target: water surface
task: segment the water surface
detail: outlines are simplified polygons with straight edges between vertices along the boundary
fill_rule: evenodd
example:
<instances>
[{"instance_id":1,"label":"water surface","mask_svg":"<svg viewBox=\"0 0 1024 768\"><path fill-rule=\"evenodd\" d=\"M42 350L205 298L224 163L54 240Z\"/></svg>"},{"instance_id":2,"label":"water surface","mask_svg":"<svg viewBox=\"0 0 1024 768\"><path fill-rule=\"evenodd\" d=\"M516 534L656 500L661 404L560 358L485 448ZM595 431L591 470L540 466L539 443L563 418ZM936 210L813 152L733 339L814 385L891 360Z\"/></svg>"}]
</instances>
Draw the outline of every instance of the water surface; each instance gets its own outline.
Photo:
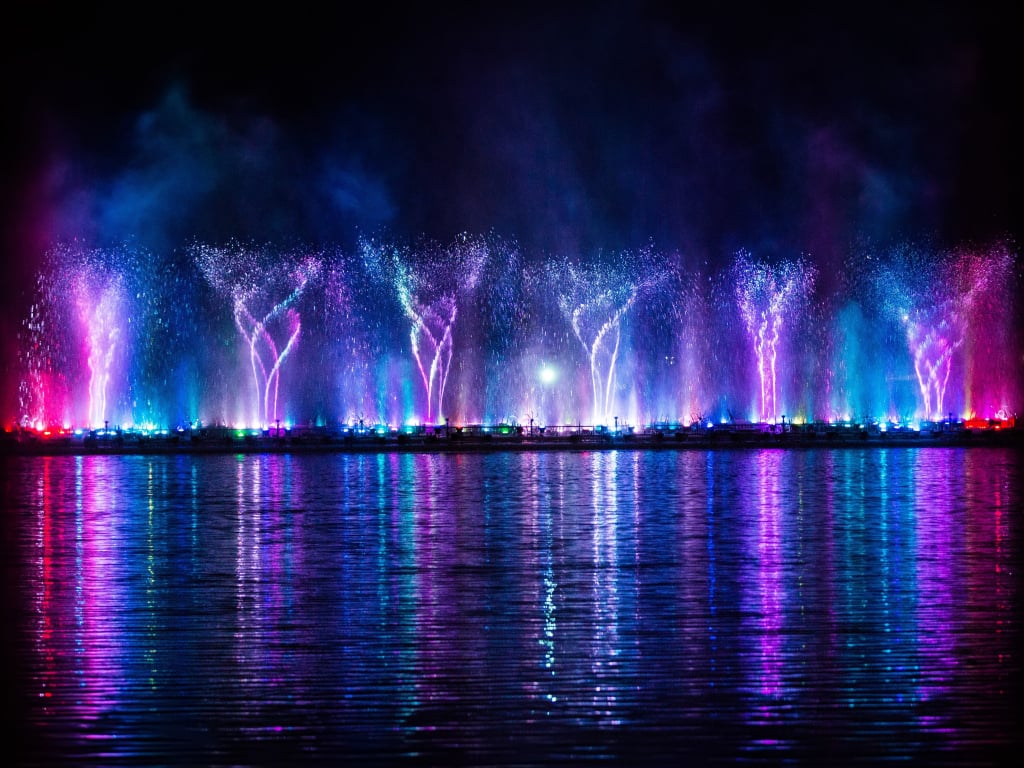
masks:
<instances>
[{"instance_id":1,"label":"water surface","mask_svg":"<svg viewBox=\"0 0 1024 768\"><path fill-rule=\"evenodd\" d=\"M751 763L846 764L915 760L955 765L997 764L1022 746L1018 719L1022 470L1018 454L1004 449L846 449L835 450L619 451L557 453L37 457L4 459L4 573L10 721L27 765L259 765L304 763L533 765L572 762L611 764Z\"/></svg>"}]
</instances>

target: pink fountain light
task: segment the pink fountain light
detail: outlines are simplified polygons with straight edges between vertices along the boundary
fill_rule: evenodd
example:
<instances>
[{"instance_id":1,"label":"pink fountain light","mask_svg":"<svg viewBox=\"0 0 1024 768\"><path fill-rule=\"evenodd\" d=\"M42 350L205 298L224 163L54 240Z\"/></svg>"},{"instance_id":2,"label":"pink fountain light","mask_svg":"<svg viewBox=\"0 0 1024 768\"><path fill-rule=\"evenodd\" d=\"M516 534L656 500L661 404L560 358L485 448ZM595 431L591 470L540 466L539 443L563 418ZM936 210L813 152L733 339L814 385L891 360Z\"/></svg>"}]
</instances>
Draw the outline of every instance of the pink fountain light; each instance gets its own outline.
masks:
<instances>
[{"instance_id":1,"label":"pink fountain light","mask_svg":"<svg viewBox=\"0 0 1024 768\"><path fill-rule=\"evenodd\" d=\"M36 285L37 298L31 305L20 336L21 344L20 353L23 376L19 384L19 420L22 426L40 430L66 422L70 423L70 415L67 411L66 361L60 348L56 348L52 341L59 319L52 302L47 301L47 280L41 274Z\"/></svg>"},{"instance_id":2,"label":"pink fountain light","mask_svg":"<svg viewBox=\"0 0 1024 768\"><path fill-rule=\"evenodd\" d=\"M37 429L94 429L132 419L126 400L130 390L132 343L139 324L134 314L138 309L124 268L133 264L138 254L130 249L83 249L75 243L49 252L37 276L33 300L20 333L22 376L19 386L19 424Z\"/></svg>"},{"instance_id":3,"label":"pink fountain light","mask_svg":"<svg viewBox=\"0 0 1024 768\"><path fill-rule=\"evenodd\" d=\"M1009 252L1002 248L986 251L963 250L938 259L926 259L914 252L901 253L879 270L878 279L889 296L889 311L897 316L904 329L921 403L920 416L925 419L944 419L949 405L948 387L955 380L962 391L957 390L969 417L975 414L975 406L970 402L972 390L980 397L999 397L984 380L986 368L997 368L1005 350L999 349L1005 340L997 338L1002 325L997 316L1005 311L1008 304L1007 294L1013 260ZM972 350L961 375L953 376L965 344ZM1001 406L997 402L989 410L998 410ZM978 359L984 353L986 366Z\"/></svg>"}]
</instances>

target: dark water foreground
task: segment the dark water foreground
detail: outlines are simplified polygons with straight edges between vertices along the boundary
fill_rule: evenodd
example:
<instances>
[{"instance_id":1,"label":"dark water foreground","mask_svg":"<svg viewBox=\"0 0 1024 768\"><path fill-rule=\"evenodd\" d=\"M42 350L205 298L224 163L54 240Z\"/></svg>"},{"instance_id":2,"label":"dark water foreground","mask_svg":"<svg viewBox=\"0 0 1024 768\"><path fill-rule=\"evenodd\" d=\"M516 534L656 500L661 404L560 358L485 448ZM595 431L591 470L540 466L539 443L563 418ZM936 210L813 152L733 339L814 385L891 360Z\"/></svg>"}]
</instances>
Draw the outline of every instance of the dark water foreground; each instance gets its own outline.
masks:
<instances>
[{"instance_id":1,"label":"dark water foreground","mask_svg":"<svg viewBox=\"0 0 1024 768\"><path fill-rule=\"evenodd\" d=\"M22 765L541 765L562 763L698 765L716 763L999 765L1020 754L1022 505L1024 465L1012 448L783 450L317 454L3 457L2 461L5 690L9 742Z\"/></svg>"}]
</instances>

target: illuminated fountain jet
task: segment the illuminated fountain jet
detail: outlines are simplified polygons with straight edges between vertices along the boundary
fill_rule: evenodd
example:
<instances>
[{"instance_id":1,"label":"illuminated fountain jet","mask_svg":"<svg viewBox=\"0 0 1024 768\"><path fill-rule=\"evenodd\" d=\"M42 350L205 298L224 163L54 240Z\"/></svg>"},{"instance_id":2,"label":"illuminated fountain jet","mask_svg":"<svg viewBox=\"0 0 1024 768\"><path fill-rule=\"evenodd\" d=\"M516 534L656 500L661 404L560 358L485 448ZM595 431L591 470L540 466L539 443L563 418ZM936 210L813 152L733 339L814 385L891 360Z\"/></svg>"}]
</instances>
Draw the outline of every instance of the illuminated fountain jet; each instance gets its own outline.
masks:
<instances>
[{"instance_id":1,"label":"illuminated fountain jet","mask_svg":"<svg viewBox=\"0 0 1024 768\"><path fill-rule=\"evenodd\" d=\"M588 357L592 390L592 403L594 424L607 425L614 416L616 369L620 351L622 332L622 321L643 291L653 287L664 278L664 274L656 271L638 275L629 273L626 269L600 265L589 267L570 264L558 265L554 278L559 286L558 305Z\"/></svg>"},{"instance_id":2,"label":"illuminated fountain jet","mask_svg":"<svg viewBox=\"0 0 1024 768\"><path fill-rule=\"evenodd\" d=\"M940 419L946 416L946 396L956 353L971 334L977 310L993 295L1002 296L1008 281L1012 260L1008 252L999 249L988 252L963 251L938 259L913 252L899 253L879 269L877 279L885 297L887 310L898 318L904 329L921 398L924 419Z\"/></svg>"},{"instance_id":3,"label":"illuminated fountain jet","mask_svg":"<svg viewBox=\"0 0 1024 768\"><path fill-rule=\"evenodd\" d=\"M86 331L87 361L89 372L88 399L88 425L95 427L106 425L111 415L108 409L108 390L118 348L122 341L122 330L120 326L123 321L125 297L123 281L115 276L108 284L94 290L83 283L79 297L79 307L82 321Z\"/></svg>"},{"instance_id":4,"label":"illuminated fountain jet","mask_svg":"<svg viewBox=\"0 0 1024 768\"><path fill-rule=\"evenodd\" d=\"M784 261L775 265L755 260L744 252L737 256L734 266L735 292L738 307L753 346L760 387L760 419L765 422L774 420L781 414L778 399L778 354L782 341L782 331L788 317L794 316L808 299L814 286L815 269L802 261Z\"/></svg>"},{"instance_id":5,"label":"illuminated fountain jet","mask_svg":"<svg viewBox=\"0 0 1024 768\"><path fill-rule=\"evenodd\" d=\"M489 254L487 244L461 236L450 248L442 249L432 247L414 252L402 249L377 247L369 243L363 243L364 258L373 272L380 272L394 285L400 305L411 326L410 335L411 349L426 394L426 424L444 415L444 397L454 351L453 330L458 315L460 298L475 289Z\"/></svg>"},{"instance_id":6,"label":"illuminated fountain jet","mask_svg":"<svg viewBox=\"0 0 1024 768\"><path fill-rule=\"evenodd\" d=\"M310 285L320 274L322 263L318 257L307 256L294 265L287 260L267 261L253 251L203 248L198 257L200 267L213 286L231 297L235 326L247 344L253 384L253 416L257 425L266 426L281 420L278 406L281 366L297 344L301 330L301 317L295 305Z\"/></svg>"},{"instance_id":7,"label":"illuminated fountain jet","mask_svg":"<svg viewBox=\"0 0 1024 768\"><path fill-rule=\"evenodd\" d=\"M133 324L136 291L130 288L139 252L126 248L86 250L73 243L58 246L46 254L37 276L35 294L27 318L19 335L21 343L19 353L23 376L19 384L20 423L37 428L101 427L130 415L123 408L123 398L130 390L130 355L139 323Z\"/></svg>"},{"instance_id":8,"label":"illuminated fountain jet","mask_svg":"<svg viewBox=\"0 0 1024 768\"><path fill-rule=\"evenodd\" d=\"M458 306L454 294L445 294L426 305L416 296L415 282L408 270L402 269L397 284L399 300L407 317L412 325L410 336L412 352L423 382L427 398L427 423L431 423L435 413L441 415L445 387L450 369L453 350L452 331L458 312ZM436 412L434 408L434 396L436 386Z\"/></svg>"},{"instance_id":9,"label":"illuminated fountain jet","mask_svg":"<svg viewBox=\"0 0 1024 768\"><path fill-rule=\"evenodd\" d=\"M934 305L925 309L917 308L903 315L903 321L910 350L913 358L914 370L923 404L924 418L940 417L944 412L944 399L951 371L954 351L963 343L964 324L962 315L955 307L944 302L945 306Z\"/></svg>"}]
</instances>

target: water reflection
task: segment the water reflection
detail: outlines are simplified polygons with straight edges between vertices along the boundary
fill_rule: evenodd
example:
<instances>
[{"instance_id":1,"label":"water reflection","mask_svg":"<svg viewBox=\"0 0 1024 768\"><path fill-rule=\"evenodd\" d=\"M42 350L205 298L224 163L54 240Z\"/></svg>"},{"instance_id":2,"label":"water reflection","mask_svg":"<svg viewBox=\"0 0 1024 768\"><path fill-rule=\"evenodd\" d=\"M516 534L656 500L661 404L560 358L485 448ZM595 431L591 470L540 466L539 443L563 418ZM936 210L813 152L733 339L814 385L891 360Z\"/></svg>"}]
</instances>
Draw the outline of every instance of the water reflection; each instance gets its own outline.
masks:
<instances>
[{"instance_id":1,"label":"water reflection","mask_svg":"<svg viewBox=\"0 0 1024 768\"><path fill-rule=\"evenodd\" d=\"M54 457L10 462L4 502L18 523L9 558L26 611L14 654L37 762L260 764L353 758L387 765L404 761L489 763L698 758L705 762L912 759L957 763L997 756L1020 745L1010 704L1018 693L1021 468L1014 453L987 449L855 450L832 451L621 452L465 455Z\"/></svg>"},{"instance_id":2,"label":"water reflection","mask_svg":"<svg viewBox=\"0 0 1024 768\"><path fill-rule=\"evenodd\" d=\"M786 689L787 628L785 622L788 586L785 579L782 528L796 525L798 511L780 487L780 467L783 457L779 451L766 451L753 455L753 481L757 490L756 524L749 529L752 539L746 544L750 553L743 581L749 587L744 602L745 625L742 636L756 640L756 647L748 652L753 658L749 665L754 677L752 688L755 695L751 717L752 725L766 725L779 716L790 692ZM757 739L755 743L775 744L773 738ZM788 541L794 542L796 537L787 537Z\"/></svg>"},{"instance_id":3,"label":"water reflection","mask_svg":"<svg viewBox=\"0 0 1024 768\"><path fill-rule=\"evenodd\" d=\"M619 724L617 702L622 693L618 688L619 677L617 667L621 662L619 615L620 610L619 583L625 575L619 560L618 524L618 483L617 462L620 455L616 452L595 455L591 497L592 510L591 527L592 552L588 569L591 580L591 617L585 624L591 627L588 679L592 686L587 701L583 702L585 716L608 720L609 724ZM633 490L627 484L622 491L628 493Z\"/></svg>"}]
</instances>

